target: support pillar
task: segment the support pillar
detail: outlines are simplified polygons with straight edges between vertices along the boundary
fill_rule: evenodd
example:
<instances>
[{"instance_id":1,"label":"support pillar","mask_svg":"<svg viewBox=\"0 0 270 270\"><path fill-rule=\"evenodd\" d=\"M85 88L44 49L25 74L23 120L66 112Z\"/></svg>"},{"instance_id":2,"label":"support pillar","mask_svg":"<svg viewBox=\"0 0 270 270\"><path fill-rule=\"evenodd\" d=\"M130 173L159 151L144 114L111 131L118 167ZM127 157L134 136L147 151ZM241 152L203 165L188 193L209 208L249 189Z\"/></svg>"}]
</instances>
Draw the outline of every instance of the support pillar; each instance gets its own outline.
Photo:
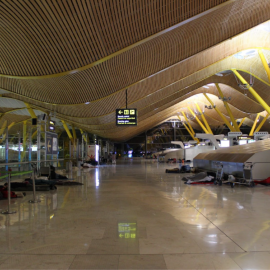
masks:
<instances>
[{"instance_id":1,"label":"support pillar","mask_svg":"<svg viewBox=\"0 0 270 270\"><path fill-rule=\"evenodd\" d=\"M29 130L29 135L28 133L29 138L28 151L28 161L31 162L32 156L32 125L31 128ZM31 164L29 164L29 170L31 170Z\"/></svg>"},{"instance_id":2,"label":"support pillar","mask_svg":"<svg viewBox=\"0 0 270 270\"><path fill-rule=\"evenodd\" d=\"M267 113L267 114L261 122L255 131L255 132L259 132L262 127L268 118L270 114Z\"/></svg>"},{"instance_id":3,"label":"support pillar","mask_svg":"<svg viewBox=\"0 0 270 270\"><path fill-rule=\"evenodd\" d=\"M236 70L237 69L231 69L241 82L243 84L247 85L249 91L259 103L270 115L270 107L268 105L261 97L249 84Z\"/></svg>"},{"instance_id":4,"label":"support pillar","mask_svg":"<svg viewBox=\"0 0 270 270\"><path fill-rule=\"evenodd\" d=\"M8 127L6 127L6 131L5 146L5 162L8 163L8 152L9 148L8 139ZM8 171L8 165L6 165L6 171Z\"/></svg>"},{"instance_id":5,"label":"support pillar","mask_svg":"<svg viewBox=\"0 0 270 270\"><path fill-rule=\"evenodd\" d=\"M260 114L258 112L257 115L255 119L251 130L249 136L253 136L254 130L256 126L257 122L257 121L259 118Z\"/></svg>"},{"instance_id":6,"label":"support pillar","mask_svg":"<svg viewBox=\"0 0 270 270\"><path fill-rule=\"evenodd\" d=\"M195 138L194 135L193 133L192 135L192 133L184 122L183 123L183 124L186 129L192 138L194 140L198 142L196 143L199 143L199 139Z\"/></svg>"},{"instance_id":7,"label":"support pillar","mask_svg":"<svg viewBox=\"0 0 270 270\"><path fill-rule=\"evenodd\" d=\"M147 130L145 133L145 159L147 155Z\"/></svg>"},{"instance_id":8,"label":"support pillar","mask_svg":"<svg viewBox=\"0 0 270 270\"><path fill-rule=\"evenodd\" d=\"M190 108L189 106L188 108L193 117L195 117L196 120L206 134L209 134L209 132L204 126L197 116L196 115Z\"/></svg>"},{"instance_id":9,"label":"support pillar","mask_svg":"<svg viewBox=\"0 0 270 270\"><path fill-rule=\"evenodd\" d=\"M230 131L235 132L235 129L234 128L229 122L226 118L221 112L214 104L211 99L207 96L208 95L204 93L204 95L211 105L222 119L227 126L229 127Z\"/></svg>"},{"instance_id":10,"label":"support pillar","mask_svg":"<svg viewBox=\"0 0 270 270\"><path fill-rule=\"evenodd\" d=\"M85 136L82 134L82 138L81 149L82 160L86 159L85 158L84 151L84 142L87 142L86 138L84 139Z\"/></svg>"},{"instance_id":11,"label":"support pillar","mask_svg":"<svg viewBox=\"0 0 270 270\"><path fill-rule=\"evenodd\" d=\"M182 112L183 115L185 119L187 124L188 124L190 132L194 135L195 135L195 133L193 129L186 116L184 112ZM178 116L178 117L180 120L182 119Z\"/></svg>"},{"instance_id":12,"label":"support pillar","mask_svg":"<svg viewBox=\"0 0 270 270\"><path fill-rule=\"evenodd\" d=\"M241 121L238 126L239 128L239 130L245 120L246 118L245 116Z\"/></svg>"},{"instance_id":13,"label":"support pillar","mask_svg":"<svg viewBox=\"0 0 270 270\"><path fill-rule=\"evenodd\" d=\"M210 134L214 134L213 133L204 115L199 106L197 102L195 102L196 106L198 110L201 115L202 118L205 125L205 126Z\"/></svg>"},{"instance_id":14,"label":"support pillar","mask_svg":"<svg viewBox=\"0 0 270 270\"><path fill-rule=\"evenodd\" d=\"M40 123L38 123L37 128L37 172L41 171L40 170L40 161L41 159L40 160L41 153L40 155L41 151L41 127Z\"/></svg>"},{"instance_id":15,"label":"support pillar","mask_svg":"<svg viewBox=\"0 0 270 270\"><path fill-rule=\"evenodd\" d=\"M222 100L227 111L232 123L233 123L234 128L236 132L240 132L240 130L234 118L230 108L226 100L225 99L223 94L218 84L217 83L215 84L218 91Z\"/></svg>"},{"instance_id":16,"label":"support pillar","mask_svg":"<svg viewBox=\"0 0 270 270\"><path fill-rule=\"evenodd\" d=\"M79 139L77 139L76 148L76 160L78 163L79 157Z\"/></svg>"},{"instance_id":17,"label":"support pillar","mask_svg":"<svg viewBox=\"0 0 270 270\"><path fill-rule=\"evenodd\" d=\"M258 52L263 65L268 77L269 83L270 81L270 69L268 65L267 60L266 60L264 55L261 49L258 49Z\"/></svg>"},{"instance_id":18,"label":"support pillar","mask_svg":"<svg viewBox=\"0 0 270 270\"><path fill-rule=\"evenodd\" d=\"M23 152L21 156L21 161L24 161L24 158L26 153L26 149L27 133L27 121L24 121L23 124Z\"/></svg>"}]
</instances>

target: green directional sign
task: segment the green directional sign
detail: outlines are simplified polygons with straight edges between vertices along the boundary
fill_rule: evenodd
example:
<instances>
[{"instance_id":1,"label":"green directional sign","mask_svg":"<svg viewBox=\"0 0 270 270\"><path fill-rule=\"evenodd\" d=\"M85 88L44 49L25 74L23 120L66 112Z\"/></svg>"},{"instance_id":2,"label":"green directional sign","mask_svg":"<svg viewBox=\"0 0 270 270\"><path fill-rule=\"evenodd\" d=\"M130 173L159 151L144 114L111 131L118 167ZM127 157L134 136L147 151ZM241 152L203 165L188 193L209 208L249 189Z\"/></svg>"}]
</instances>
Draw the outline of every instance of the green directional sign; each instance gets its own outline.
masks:
<instances>
[{"instance_id":1,"label":"green directional sign","mask_svg":"<svg viewBox=\"0 0 270 270\"><path fill-rule=\"evenodd\" d=\"M116 125L119 126L136 126L137 124L137 109L116 109Z\"/></svg>"}]
</instances>

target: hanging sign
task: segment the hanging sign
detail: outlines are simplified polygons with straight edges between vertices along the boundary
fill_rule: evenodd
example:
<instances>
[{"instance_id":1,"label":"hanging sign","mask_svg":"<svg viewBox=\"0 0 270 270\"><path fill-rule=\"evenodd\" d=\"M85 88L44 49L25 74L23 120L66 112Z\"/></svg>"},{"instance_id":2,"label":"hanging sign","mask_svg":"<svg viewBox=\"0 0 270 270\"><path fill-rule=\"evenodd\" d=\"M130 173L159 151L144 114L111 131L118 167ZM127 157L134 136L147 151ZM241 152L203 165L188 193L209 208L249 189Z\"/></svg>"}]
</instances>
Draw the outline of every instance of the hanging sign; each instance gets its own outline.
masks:
<instances>
[{"instance_id":1,"label":"hanging sign","mask_svg":"<svg viewBox=\"0 0 270 270\"><path fill-rule=\"evenodd\" d=\"M116 125L119 126L136 126L137 124L137 109L116 109Z\"/></svg>"},{"instance_id":2,"label":"hanging sign","mask_svg":"<svg viewBox=\"0 0 270 270\"><path fill-rule=\"evenodd\" d=\"M58 139L57 134L49 132L46 132L46 154L49 155L54 155L58 154Z\"/></svg>"}]
</instances>

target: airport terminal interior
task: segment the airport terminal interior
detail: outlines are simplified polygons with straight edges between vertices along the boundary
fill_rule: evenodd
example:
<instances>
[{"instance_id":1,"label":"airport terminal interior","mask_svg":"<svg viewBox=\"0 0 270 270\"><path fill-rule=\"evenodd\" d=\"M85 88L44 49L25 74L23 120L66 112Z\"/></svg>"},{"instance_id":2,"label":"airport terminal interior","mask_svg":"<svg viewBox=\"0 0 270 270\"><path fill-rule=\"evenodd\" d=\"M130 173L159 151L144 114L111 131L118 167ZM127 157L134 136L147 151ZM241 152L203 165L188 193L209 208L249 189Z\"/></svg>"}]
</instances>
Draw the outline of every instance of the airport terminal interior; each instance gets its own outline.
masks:
<instances>
[{"instance_id":1,"label":"airport terminal interior","mask_svg":"<svg viewBox=\"0 0 270 270\"><path fill-rule=\"evenodd\" d=\"M0 248L0 269L209 269L240 269L245 270L270 269L270 22L270 0L38 0L0 0Z\"/></svg>"}]
</instances>

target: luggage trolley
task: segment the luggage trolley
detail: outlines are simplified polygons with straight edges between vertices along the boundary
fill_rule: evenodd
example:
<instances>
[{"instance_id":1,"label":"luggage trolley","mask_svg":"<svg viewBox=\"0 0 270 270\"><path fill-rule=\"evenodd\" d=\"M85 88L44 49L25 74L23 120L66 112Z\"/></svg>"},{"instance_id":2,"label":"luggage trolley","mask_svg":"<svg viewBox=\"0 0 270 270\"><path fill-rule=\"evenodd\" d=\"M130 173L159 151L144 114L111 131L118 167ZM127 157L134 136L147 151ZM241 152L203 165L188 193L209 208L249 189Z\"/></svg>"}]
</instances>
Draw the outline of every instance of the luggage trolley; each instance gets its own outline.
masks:
<instances>
[{"instance_id":1,"label":"luggage trolley","mask_svg":"<svg viewBox=\"0 0 270 270\"><path fill-rule=\"evenodd\" d=\"M221 162L218 162L214 163L214 164L217 170L216 173L216 178L214 182L215 185L219 184L217 185L221 186L222 185L223 169L223 164Z\"/></svg>"},{"instance_id":2,"label":"luggage trolley","mask_svg":"<svg viewBox=\"0 0 270 270\"><path fill-rule=\"evenodd\" d=\"M252 169L254 164L251 162L245 162L243 165L243 178L238 178L234 181L231 181L230 184L232 188L233 188L235 184L244 185L251 187L254 187L255 185L254 181L253 180L252 173Z\"/></svg>"}]
</instances>

